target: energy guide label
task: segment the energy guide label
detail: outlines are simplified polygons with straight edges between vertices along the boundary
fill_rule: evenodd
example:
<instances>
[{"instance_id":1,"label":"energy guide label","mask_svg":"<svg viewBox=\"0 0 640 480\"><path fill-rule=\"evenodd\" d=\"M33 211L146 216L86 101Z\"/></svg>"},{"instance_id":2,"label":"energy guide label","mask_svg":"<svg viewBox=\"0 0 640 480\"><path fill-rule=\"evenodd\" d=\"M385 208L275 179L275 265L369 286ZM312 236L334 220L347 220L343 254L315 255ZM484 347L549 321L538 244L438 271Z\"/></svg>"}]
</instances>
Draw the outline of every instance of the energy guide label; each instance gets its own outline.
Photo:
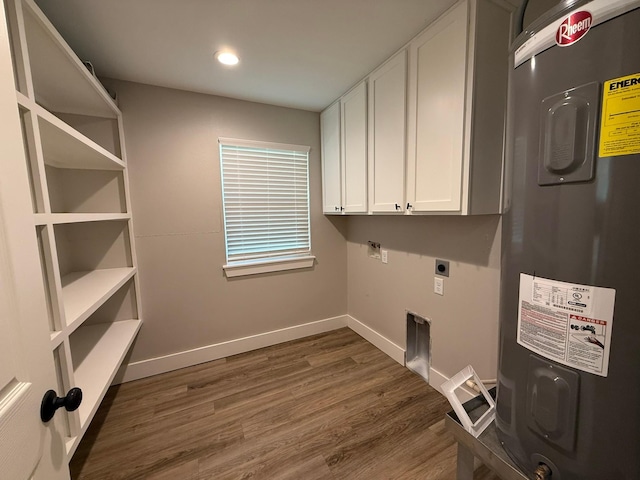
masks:
<instances>
[{"instance_id":1,"label":"energy guide label","mask_svg":"<svg viewBox=\"0 0 640 480\"><path fill-rule=\"evenodd\" d=\"M518 344L546 358L583 371L607 377L608 369L615 300L615 289L568 283L524 274L520 274L517 338Z\"/></svg>"},{"instance_id":2,"label":"energy guide label","mask_svg":"<svg viewBox=\"0 0 640 480\"><path fill-rule=\"evenodd\" d=\"M603 93L599 156L603 157L636 154L640 153L640 73L614 79L604 82Z\"/></svg>"}]
</instances>

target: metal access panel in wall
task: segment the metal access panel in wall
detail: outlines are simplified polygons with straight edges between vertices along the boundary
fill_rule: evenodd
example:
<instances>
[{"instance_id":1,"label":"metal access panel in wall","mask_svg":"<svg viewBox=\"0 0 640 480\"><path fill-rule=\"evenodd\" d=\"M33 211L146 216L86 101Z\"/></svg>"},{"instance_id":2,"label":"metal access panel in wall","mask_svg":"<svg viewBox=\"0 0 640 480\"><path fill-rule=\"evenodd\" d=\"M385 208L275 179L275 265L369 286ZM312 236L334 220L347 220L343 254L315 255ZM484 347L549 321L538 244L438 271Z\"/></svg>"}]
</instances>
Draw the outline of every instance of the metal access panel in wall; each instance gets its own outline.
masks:
<instances>
[{"instance_id":1,"label":"metal access panel in wall","mask_svg":"<svg viewBox=\"0 0 640 480\"><path fill-rule=\"evenodd\" d=\"M406 367L423 378L427 383L429 380L429 374L431 362L431 347L430 324L430 320L410 312L407 312L406 319L406 348L405 361Z\"/></svg>"}]
</instances>

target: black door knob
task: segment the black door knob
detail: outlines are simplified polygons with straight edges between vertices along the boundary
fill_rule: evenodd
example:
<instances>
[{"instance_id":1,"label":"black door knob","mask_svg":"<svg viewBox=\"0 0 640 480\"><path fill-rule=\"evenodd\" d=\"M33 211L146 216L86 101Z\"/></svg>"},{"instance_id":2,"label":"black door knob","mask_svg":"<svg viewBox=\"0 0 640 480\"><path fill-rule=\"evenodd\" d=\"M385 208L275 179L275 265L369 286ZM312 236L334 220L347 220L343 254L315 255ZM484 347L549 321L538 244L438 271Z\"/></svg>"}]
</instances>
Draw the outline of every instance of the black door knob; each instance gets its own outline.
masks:
<instances>
[{"instance_id":1,"label":"black door knob","mask_svg":"<svg viewBox=\"0 0 640 480\"><path fill-rule=\"evenodd\" d=\"M55 412L58 408L63 407L69 412L74 411L79 407L82 401L82 392L80 388L74 387L68 391L65 397L58 397L54 390L50 390L46 392L42 400L40 413L41 419L45 423L49 421L53 418Z\"/></svg>"}]
</instances>

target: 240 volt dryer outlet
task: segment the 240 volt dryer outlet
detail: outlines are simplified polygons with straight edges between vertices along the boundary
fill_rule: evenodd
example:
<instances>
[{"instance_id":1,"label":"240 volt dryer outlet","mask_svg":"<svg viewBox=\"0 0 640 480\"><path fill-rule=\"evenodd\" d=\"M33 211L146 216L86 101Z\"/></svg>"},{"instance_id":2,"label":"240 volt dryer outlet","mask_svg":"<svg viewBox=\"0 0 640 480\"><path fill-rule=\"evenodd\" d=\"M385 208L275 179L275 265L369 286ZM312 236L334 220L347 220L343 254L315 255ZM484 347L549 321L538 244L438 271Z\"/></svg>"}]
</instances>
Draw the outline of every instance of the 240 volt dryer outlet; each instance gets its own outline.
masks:
<instances>
[{"instance_id":1,"label":"240 volt dryer outlet","mask_svg":"<svg viewBox=\"0 0 640 480\"><path fill-rule=\"evenodd\" d=\"M435 264L435 274L440 276L449 277L449 261L441 260L440 259L436 259Z\"/></svg>"}]
</instances>

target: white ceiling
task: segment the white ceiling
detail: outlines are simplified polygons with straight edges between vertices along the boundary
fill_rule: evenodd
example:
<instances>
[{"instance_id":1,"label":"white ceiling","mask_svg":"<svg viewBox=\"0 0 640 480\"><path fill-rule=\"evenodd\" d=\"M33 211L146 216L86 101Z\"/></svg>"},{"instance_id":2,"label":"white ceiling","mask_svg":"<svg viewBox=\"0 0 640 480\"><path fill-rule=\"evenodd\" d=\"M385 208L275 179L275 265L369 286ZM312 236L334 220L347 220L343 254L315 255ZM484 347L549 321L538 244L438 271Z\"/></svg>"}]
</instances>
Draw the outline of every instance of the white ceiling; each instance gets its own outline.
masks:
<instances>
[{"instance_id":1,"label":"white ceiling","mask_svg":"<svg viewBox=\"0 0 640 480\"><path fill-rule=\"evenodd\" d=\"M397 50L456 1L453 0L98 0L35 0L82 60L92 61L98 75L108 77L315 111L320 111ZM225 47L237 50L241 63L235 68L224 67L213 60L212 53Z\"/></svg>"}]
</instances>

